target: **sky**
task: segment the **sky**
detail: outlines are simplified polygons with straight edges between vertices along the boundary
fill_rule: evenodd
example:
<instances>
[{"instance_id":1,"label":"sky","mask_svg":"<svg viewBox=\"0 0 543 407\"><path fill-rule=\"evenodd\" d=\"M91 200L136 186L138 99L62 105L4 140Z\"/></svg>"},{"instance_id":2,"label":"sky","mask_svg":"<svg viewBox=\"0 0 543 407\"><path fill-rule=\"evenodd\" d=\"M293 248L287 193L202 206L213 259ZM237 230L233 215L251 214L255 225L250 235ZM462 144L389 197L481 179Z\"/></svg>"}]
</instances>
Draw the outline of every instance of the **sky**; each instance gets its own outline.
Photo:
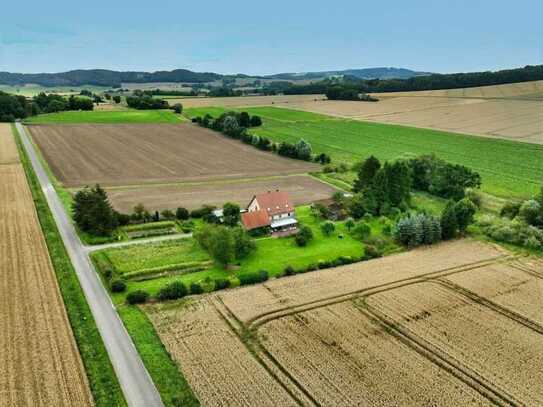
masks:
<instances>
[{"instance_id":1,"label":"sky","mask_svg":"<svg viewBox=\"0 0 543 407\"><path fill-rule=\"evenodd\" d=\"M94 0L85 2L60 0L41 1L27 0L22 8L21 3L10 1L2 5L3 18L0 27L0 71L31 73L100 68L104 69L150 71L184 68L202 72L265 74L389 66L444 73L503 69L543 63L543 0L439 0L337 1L275 0L266 3L242 0L218 1L161 1Z\"/></svg>"}]
</instances>

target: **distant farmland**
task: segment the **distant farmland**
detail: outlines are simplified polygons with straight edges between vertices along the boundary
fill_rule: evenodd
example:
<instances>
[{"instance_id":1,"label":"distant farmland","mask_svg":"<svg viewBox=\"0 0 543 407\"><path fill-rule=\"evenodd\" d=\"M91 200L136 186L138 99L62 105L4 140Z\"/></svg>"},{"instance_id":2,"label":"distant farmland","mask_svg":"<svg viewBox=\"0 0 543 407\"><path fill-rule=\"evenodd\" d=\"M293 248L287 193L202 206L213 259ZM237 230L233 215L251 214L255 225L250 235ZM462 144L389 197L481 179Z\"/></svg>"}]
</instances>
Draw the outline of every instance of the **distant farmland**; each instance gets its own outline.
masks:
<instances>
[{"instance_id":1,"label":"distant farmland","mask_svg":"<svg viewBox=\"0 0 543 407\"><path fill-rule=\"evenodd\" d=\"M537 192L543 180L543 146L531 144L463 135L433 130L358 121L331 117L308 112L303 112L271 107L242 109L263 117L264 125L260 128L251 130L256 134L266 136L277 142L286 141L294 143L301 137L310 142L315 152L328 152L336 163L341 162L353 163L374 154L381 159L393 159L416 155L433 153L451 162L465 165L479 172L483 178L482 190L493 195L505 197L529 197ZM207 108L186 109L187 116L202 115L207 112ZM216 115L225 109L213 108L211 113ZM365 102L352 102L368 105Z\"/></svg>"}]
</instances>

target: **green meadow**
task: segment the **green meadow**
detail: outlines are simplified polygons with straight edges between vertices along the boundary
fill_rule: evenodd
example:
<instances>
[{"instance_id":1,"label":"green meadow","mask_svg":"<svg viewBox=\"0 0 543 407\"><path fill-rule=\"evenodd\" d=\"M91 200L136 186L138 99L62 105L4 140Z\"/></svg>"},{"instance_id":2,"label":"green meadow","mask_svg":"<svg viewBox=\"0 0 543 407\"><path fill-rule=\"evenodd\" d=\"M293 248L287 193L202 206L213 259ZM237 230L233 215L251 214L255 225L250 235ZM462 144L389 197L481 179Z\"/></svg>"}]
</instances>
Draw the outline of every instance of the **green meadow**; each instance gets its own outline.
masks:
<instances>
[{"instance_id":1,"label":"green meadow","mask_svg":"<svg viewBox=\"0 0 543 407\"><path fill-rule=\"evenodd\" d=\"M94 123L98 124L143 123L179 123L186 120L183 116L177 115L170 110L124 110L120 111L69 111L45 114L31 117L25 120L25 123L34 124L77 124Z\"/></svg>"},{"instance_id":2,"label":"green meadow","mask_svg":"<svg viewBox=\"0 0 543 407\"><path fill-rule=\"evenodd\" d=\"M255 134L265 136L277 142L284 141L294 143L302 138L309 142L316 153L324 152L330 154L334 164L343 163L352 164L373 154L382 160L387 160L433 153L450 162L465 165L479 172L483 181L482 191L497 196L507 198L525 198L535 195L543 181L543 145L539 145L465 135L440 131L336 118L312 113L273 107L257 107L240 109L263 118L263 127L250 129ZM187 108L184 113L188 118L209 113L216 118L220 113L233 109L215 108Z\"/></svg>"}]
</instances>

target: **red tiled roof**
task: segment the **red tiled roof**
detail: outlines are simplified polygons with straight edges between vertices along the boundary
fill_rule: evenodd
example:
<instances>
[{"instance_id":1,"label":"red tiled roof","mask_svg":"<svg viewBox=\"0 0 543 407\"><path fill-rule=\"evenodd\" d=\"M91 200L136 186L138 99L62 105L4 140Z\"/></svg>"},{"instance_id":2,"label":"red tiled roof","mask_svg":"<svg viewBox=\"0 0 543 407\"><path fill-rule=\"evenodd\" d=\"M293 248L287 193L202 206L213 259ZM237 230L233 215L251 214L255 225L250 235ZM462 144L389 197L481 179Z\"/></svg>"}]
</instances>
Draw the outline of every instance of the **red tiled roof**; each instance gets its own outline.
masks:
<instances>
[{"instance_id":1,"label":"red tiled roof","mask_svg":"<svg viewBox=\"0 0 543 407\"><path fill-rule=\"evenodd\" d=\"M241 213L241 217L242 223L245 229L248 230L256 229L262 227L269 226L270 224L269 216L265 210L259 210L257 211Z\"/></svg>"},{"instance_id":2,"label":"red tiled roof","mask_svg":"<svg viewBox=\"0 0 543 407\"><path fill-rule=\"evenodd\" d=\"M274 191L255 195L254 199L256 199L259 205L261 210L267 211L270 216L283 213L289 212L293 212L294 208L289 199L288 192Z\"/></svg>"}]
</instances>

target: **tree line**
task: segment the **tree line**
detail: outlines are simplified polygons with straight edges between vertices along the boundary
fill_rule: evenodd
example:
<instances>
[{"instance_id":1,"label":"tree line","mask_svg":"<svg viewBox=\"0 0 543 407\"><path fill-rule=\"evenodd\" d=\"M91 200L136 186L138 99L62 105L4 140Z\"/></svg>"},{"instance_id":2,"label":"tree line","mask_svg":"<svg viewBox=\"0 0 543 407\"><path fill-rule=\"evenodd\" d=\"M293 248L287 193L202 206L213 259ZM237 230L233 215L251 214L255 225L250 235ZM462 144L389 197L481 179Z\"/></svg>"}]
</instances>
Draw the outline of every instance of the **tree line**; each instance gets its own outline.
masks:
<instances>
[{"instance_id":1,"label":"tree line","mask_svg":"<svg viewBox=\"0 0 543 407\"><path fill-rule=\"evenodd\" d=\"M18 119L24 119L28 117L43 113L52 113L69 110L93 110L94 106L93 100L86 97L70 96L68 99L60 95L41 93L34 97L30 100L23 96L16 95L0 92L0 122L12 122Z\"/></svg>"},{"instance_id":2,"label":"tree line","mask_svg":"<svg viewBox=\"0 0 543 407\"><path fill-rule=\"evenodd\" d=\"M192 121L202 126L222 133L229 137L240 140L246 144L252 145L260 150L273 152L286 157L308 161L314 161L323 164L327 164L331 162L331 158L328 154L322 153L314 156L311 144L301 138L296 144L285 142L277 143L266 137L249 133L250 128L262 126L262 119L256 115L251 116L246 112L233 112L222 113L216 120L209 114L193 117Z\"/></svg>"},{"instance_id":3,"label":"tree line","mask_svg":"<svg viewBox=\"0 0 543 407\"><path fill-rule=\"evenodd\" d=\"M407 79L377 79L365 80L350 76L345 76L340 79L326 79L305 85L298 85L290 83L272 84L268 86L269 91L275 89L285 94L325 94L332 92L333 97L338 94L352 95L354 91L360 94L369 93L412 91L465 88L543 80L543 65L529 66L521 68L496 71L474 72L470 73L436 74L415 76Z\"/></svg>"}]
</instances>

